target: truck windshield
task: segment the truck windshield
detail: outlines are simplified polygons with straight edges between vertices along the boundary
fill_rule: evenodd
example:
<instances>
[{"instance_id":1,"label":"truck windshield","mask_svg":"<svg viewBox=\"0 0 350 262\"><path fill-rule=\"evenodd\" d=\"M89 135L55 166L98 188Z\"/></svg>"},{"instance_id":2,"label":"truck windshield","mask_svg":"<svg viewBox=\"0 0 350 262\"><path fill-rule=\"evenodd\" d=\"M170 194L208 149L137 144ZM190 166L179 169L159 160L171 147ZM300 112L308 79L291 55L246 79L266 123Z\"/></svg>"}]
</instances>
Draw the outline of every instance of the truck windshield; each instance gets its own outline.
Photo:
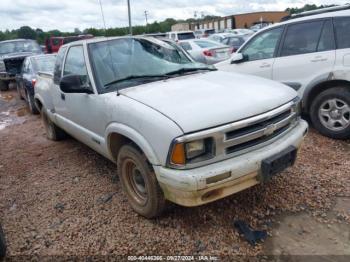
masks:
<instances>
[{"instance_id":1,"label":"truck windshield","mask_svg":"<svg viewBox=\"0 0 350 262\"><path fill-rule=\"evenodd\" d=\"M36 52L41 52L41 49L39 45L34 41L12 41L14 42L10 42L0 43L0 53L1 55L10 53L27 52L33 52L38 53Z\"/></svg>"},{"instance_id":2,"label":"truck windshield","mask_svg":"<svg viewBox=\"0 0 350 262\"><path fill-rule=\"evenodd\" d=\"M181 50L174 45L154 38L145 39L141 38L123 38L88 44L90 59L94 70L95 81L100 93L110 92L116 90L142 84L148 82L159 80L163 78L167 78L203 70L213 70L214 68L206 65L194 62L187 57Z\"/></svg>"}]
</instances>

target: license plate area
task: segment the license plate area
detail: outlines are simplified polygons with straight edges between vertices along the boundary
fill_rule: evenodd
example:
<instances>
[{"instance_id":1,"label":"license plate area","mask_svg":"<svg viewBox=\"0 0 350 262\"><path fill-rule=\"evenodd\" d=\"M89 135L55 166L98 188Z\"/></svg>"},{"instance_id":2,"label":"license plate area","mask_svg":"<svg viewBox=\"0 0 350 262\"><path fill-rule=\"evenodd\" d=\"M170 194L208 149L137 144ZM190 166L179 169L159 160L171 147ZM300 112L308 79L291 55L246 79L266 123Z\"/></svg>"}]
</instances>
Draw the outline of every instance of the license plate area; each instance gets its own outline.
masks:
<instances>
[{"instance_id":1,"label":"license plate area","mask_svg":"<svg viewBox=\"0 0 350 262\"><path fill-rule=\"evenodd\" d=\"M275 155L263 160L261 164L261 170L263 181L269 181L271 178L290 166L294 165L296 158L297 154L297 150L298 149L293 146L291 146L286 149Z\"/></svg>"}]
</instances>

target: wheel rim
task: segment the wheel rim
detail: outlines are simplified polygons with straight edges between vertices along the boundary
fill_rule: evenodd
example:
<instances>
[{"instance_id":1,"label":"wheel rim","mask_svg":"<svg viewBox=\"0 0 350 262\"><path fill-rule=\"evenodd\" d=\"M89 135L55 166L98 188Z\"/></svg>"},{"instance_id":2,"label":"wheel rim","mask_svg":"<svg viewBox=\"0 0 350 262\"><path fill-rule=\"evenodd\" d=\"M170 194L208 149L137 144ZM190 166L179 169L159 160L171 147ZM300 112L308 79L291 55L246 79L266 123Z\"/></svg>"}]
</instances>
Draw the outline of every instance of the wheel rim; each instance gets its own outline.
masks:
<instances>
[{"instance_id":1,"label":"wheel rim","mask_svg":"<svg viewBox=\"0 0 350 262\"><path fill-rule=\"evenodd\" d=\"M138 204L143 206L146 205L148 198L148 192L144 177L145 175L142 170L132 159L126 159L123 165L123 171L125 175L127 186L131 196Z\"/></svg>"},{"instance_id":2,"label":"wheel rim","mask_svg":"<svg viewBox=\"0 0 350 262\"><path fill-rule=\"evenodd\" d=\"M320 106L319 111L319 118L322 124L327 128L333 131L341 131L345 129L350 126L350 108L349 104L344 101L344 100L336 98L331 99L327 100Z\"/></svg>"}]
</instances>

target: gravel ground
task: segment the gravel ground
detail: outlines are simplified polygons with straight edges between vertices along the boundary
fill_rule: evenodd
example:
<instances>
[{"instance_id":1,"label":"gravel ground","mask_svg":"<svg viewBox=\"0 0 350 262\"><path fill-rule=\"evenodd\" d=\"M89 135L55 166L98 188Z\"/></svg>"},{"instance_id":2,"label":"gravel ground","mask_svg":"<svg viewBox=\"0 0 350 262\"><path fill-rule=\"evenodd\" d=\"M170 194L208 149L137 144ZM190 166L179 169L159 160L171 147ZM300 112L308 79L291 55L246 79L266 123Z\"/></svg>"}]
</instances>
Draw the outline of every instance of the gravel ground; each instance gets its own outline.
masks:
<instances>
[{"instance_id":1,"label":"gravel ground","mask_svg":"<svg viewBox=\"0 0 350 262\"><path fill-rule=\"evenodd\" d=\"M321 136L311 130L307 136L295 166L287 170L267 184L259 185L222 200L201 207L189 208L175 206L160 218L152 220L147 220L135 214L129 206L117 178L115 165L82 144L71 138L58 143L47 140L39 117L26 114L23 101L18 101L14 91L0 93L0 220L7 235L9 255L105 255L109 254L150 255L154 254L175 255L194 255L198 254L223 255L253 255L266 253L263 243L252 248L232 226L234 219L242 219L255 228L268 230L269 238L273 238L272 232L281 215L304 213L327 225L343 225L349 230L350 214L343 210L336 211L336 215L330 218L327 213L335 204L337 197L350 198L350 142L332 140Z\"/></svg>"}]
</instances>

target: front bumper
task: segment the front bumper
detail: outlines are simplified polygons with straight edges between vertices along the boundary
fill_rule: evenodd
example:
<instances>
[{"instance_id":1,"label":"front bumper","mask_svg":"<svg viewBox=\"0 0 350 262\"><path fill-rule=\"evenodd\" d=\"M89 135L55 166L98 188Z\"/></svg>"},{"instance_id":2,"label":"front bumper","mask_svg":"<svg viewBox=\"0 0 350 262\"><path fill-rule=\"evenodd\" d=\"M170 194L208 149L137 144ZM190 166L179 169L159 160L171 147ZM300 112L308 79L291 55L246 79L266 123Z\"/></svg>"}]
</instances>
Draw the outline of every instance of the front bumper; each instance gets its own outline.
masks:
<instances>
[{"instance_id":1,"label":"front bumper","mask_svg":"<svg viewBox=\"0 0 350 262\"><path fill-rule=\"evenodd\" d=\"M166 198L171 201L180 205L187 206L197 206L211 202L233 194L253 186L260 182L261 161L279 153L290 146L300 147L304 137L307 133L308 125L304 120L300 120L298 124L291 130L272 143L256 150L222 161L198 168L187 170L178 170L157 166L154 167L157 178Z\"/></svg>"}]
</instances>

